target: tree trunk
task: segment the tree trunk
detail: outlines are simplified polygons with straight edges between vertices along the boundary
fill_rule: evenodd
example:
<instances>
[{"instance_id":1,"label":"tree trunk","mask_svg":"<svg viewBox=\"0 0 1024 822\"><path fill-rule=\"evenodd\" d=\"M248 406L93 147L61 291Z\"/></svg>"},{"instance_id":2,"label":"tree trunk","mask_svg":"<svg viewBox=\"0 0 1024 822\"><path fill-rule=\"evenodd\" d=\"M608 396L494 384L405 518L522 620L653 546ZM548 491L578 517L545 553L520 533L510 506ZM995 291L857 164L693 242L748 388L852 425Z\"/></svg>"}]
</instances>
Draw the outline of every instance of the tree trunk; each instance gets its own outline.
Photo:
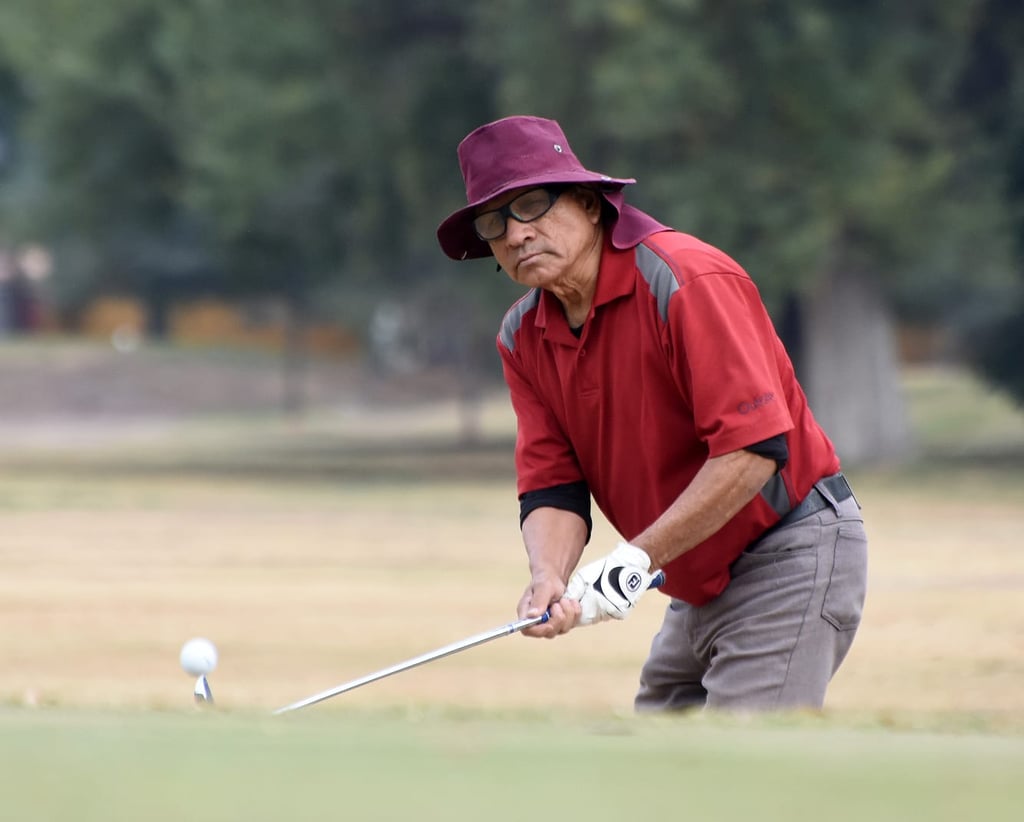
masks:
<instances>
[{"instance_id":1,"label":"tree trunk","mask_svg":"<svg viewBox=\"0 0 1024 822\"><path fill-rule=\"evenodd\" d=\"M803 373L799 375L815 416L831 438L845 466L872 462L905 460L912 452L912 441L900 374L899 361L893 323L881 294L872 277L853 272L841 266L835 266L821 279L805 305L801 335L804 345L799 357Z\"/></svg>"}]
</instances>

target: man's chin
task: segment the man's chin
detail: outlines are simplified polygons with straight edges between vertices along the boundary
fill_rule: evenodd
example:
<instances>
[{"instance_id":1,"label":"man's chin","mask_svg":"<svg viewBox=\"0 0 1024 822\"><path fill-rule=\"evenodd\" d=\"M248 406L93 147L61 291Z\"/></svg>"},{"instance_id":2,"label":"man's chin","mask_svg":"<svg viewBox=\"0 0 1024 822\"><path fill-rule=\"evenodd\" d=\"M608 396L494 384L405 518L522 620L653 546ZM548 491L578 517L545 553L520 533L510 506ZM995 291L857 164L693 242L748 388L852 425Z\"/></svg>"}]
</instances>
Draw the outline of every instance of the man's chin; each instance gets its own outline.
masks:
<instances>
[{"instance_id":1,"label":"man's chin","mask_svg":"<svg viewBox=\"0 0 1024 822\"><path fill-rule=\"evenodd\" d=\"M516 263L515 269L518 281L524 282L528 280L530 285L539 286L552 282L557 276L557 272L552 271L546 264L545 254L541 253L529 257Z\"/></svg>"}]
</instances>

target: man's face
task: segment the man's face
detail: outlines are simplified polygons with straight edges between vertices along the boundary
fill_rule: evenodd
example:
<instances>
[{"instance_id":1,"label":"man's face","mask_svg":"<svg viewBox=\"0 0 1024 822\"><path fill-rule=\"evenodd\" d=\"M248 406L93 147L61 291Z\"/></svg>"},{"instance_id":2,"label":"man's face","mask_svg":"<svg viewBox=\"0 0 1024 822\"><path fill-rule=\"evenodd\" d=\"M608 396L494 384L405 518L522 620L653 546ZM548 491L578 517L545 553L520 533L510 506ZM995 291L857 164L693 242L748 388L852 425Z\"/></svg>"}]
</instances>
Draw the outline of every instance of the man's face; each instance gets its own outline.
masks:
<instances>
[{"instance_id":1,"label":"man's face","mask_svg":"<svg viewBox=\"0 0 1024 822\"><path fill-rule=\"evenodd\" d=\"M581 276L580 265L584 259L600 242L600 202L597 194L586 190L570 189L561 194L546 213L531 222L521 222L512 217L507 217L505 235L488 243L496 259L511 279L526 287L550 288L568 278ZM532 189L520 188L509 192L484 204L478 209L477 214L501 208Z\"/></svg>"}]
</instances>

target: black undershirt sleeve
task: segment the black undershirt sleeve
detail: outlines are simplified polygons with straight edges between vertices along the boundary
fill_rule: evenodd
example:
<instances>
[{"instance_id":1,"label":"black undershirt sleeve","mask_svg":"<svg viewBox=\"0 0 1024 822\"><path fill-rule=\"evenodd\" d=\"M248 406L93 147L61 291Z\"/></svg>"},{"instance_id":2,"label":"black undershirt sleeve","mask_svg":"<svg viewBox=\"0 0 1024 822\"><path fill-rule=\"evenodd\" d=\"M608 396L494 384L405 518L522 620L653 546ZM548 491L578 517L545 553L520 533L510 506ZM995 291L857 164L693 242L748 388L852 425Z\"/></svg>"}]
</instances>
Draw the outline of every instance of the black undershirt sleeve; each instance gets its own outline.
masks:
<instances>
[{"instance_id":1,"label":"black undershirt sleeve","mask_svg":"<svg viewBox=\"0 0 1024 822\"><path fill-rule=\"evenodd\" d=\"M743 449L751 452L763 457L774 460L777 466L776 472L783 470L788 461L788 447L785 434L780 434L770 438L747 446Z\"/></svg>"},{"instance_id":2,"label":"black undershirt sleeve","mask_svg":"<svg viewBox=\"0 0 1024 822\"><path fill-rule=\"evenodd\" d=\"M520 507L520 528L530 512L542 507L551 507L576 513L584 522L587 529L587 543L591 536L593 526L589 488L585 480L553 486L524 493L519 497ZM788 449L785 434L780 435L749 445L745 449L776 462L777 471L781 471L788 461Z\"/></svg>"},{"instance_id":3,"label":"black undershirt sleeve","mask_svg":"<svg viewBox=\"0 0 1024 822\"><path fill-rule=\"evenodd\" d=\"M551 507L575 513L583 519L587 529L587 543L590 539L593 525L591 513L591 499L588 485L584 480L527 492L520 495L520 527L533 510L543 507Z\"/></svg>"}]
</instances>

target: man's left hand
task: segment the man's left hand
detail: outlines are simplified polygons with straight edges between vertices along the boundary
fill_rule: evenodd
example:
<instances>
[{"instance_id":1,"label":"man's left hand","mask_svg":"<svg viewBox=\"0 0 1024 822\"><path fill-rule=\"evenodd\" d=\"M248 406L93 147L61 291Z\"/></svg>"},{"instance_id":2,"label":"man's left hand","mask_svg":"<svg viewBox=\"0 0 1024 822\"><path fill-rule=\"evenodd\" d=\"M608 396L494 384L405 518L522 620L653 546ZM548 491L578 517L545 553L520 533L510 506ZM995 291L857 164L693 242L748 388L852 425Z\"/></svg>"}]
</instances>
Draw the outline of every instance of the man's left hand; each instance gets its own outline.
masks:
<instances>
[{"instance_id":1,"label":"man's left hand","mask_svg":"<svg viewBox=\"0 0 1024 822\"><path fill-rule=\"evenodd\" d=\"M650 571L651 559L644 550L627 542L620 542L610 554L577 570L570 579L565 593L565 597L579 601L581 609L578 625L586 625L610 619L624 619L635 606L641 595L647 590L655 576Z\"/></svg>"}]
</instances>

